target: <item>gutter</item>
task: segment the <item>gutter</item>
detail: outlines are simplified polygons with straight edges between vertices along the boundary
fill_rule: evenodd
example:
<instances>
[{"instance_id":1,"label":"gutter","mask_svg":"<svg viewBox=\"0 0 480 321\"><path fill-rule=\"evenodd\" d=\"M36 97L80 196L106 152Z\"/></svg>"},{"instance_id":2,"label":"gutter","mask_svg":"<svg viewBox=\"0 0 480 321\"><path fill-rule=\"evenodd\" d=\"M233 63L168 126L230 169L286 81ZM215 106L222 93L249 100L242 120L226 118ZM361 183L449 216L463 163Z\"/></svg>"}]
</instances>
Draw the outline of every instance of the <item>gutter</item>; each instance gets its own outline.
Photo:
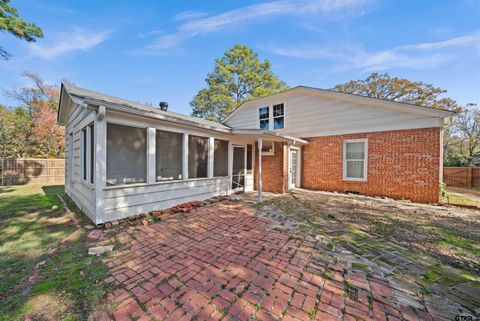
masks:
<instances>
[{"instance_id":1,"label":"gutter","mask_svg":"<svg viewBox=\"0 0 480 321\"><path fill-rule=\"evenodd\" d=\"M241 135L248 135L263 136L274 137L272 138L287 140L300 143L301 144L309 144L309 142L308 141L297 137L285 135L282 135L276 132L264 131L260 129L232 129L232 134Z\"/></svg>"}]
</instances>

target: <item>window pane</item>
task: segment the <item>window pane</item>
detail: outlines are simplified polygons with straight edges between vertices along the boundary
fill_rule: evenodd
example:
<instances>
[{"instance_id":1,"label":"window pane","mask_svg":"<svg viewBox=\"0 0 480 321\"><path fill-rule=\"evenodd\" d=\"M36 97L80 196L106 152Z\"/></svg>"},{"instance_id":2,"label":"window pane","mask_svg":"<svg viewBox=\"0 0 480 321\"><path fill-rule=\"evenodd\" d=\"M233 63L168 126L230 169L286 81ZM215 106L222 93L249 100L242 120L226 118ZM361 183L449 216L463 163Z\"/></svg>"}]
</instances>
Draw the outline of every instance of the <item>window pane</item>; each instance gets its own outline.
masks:
<instances>
[{"instance_id":1,"label":"window pane","mask_svg":"<svg viewBox=\"0 0 480 321\"><path fill-rule=\"evenodd\" d=\"M273 108L273 116L275 117L279 116L283 116L284 114L284 105L282 104L277 104L279 105L274 105Z\"/></svg>"},{"instance_id":2,"label":"window pane","mask_svg":"<svg viewBox=\"0 0 480 321\"><path fill-rule=\"evenodd\" d=\"M68 166L69 172L68 170L69 179L72 180L73 180L73 165L74 157L73 150L74 146L73 137L73 133L70 133L69 136L69 145L68 156L69 154L68 161Z\"/></svg>"},{"instance_id":3,"label":"window pane","mask_svg":"<svg viewBox=\"0 0 480 321\"><path fill-rule=\"evenodd\" d=\"M284 127L284 117L276 117L278 118L274 118L274 129L283 129Z\"/></svg>"},{"instance_id":4,"label":"window pane","mask_svg":"<svg viewBox=\"0 0 480 321\"><path fill-rule=\"evenodd\" d=\"M269 117L269 107L263 107L259 109L259 118L262 119L268 119Z\"/></svg>"},{"instance_id":5,"label":"window pane","mask_svg":"<svg viewBox=\"0 0 480 321\"><path fill-rule=\"evenodd\" d=\"M269 121L268 119L266 120L260 120L260 129L267 131L269 130Z\"/></svg>"},{"instance_id":6,"label":"window pane","mask_svg":"<svg viewBox=\"0 0 480 321\"><path fill-rule=\"evenodd\" d=\"M182 161L183 139L183 134L168 132L157 130L156 133L156 181L173 180L177 180L182 179Z\"/></svg>"},{"instance_id":7,"label":"window pane","mask_svg":"<svg viewBox=\"0 0 480 321\"><path fill-rule=\"evenodd\" d=\"M364 159L365 155L365 150L364 152L365 147L365 143L363 142L357 142L353 143L346 143L346 159Z\"/></svg>"},{"instance_id":8,"label":"window pane","mask_svg":"<svg viewBox=\"0 0 480 321\"><path fill-rule=\"evenodd\" d=\"M82 151L81 149L82 157L82 176L85 181L87 178L87 137L86 132L87 134L86 128L84 128L81 133L82 134L81 138L82 142Z\"/></svg>"},{"instance_id":9,"label":"window pane","mask_svg":"<svg viewBox=\"0 0 480 321\"><path fill-rule=\"evenodd\" d=\"M364 161L347 161L347 178L364 178Z\"/></svg>"},{"instance_id":10,"label":"window pane","mask_svg":"<svg viewBox=\"0 0 480 321\"><path fill-rule=\"evenodd\" d=\"M189 136L189 140L188 149L189 153L188 158L189 162L188 167L189 178L200 178L207 177L208 151L208 138L201 137L195 136Z\"/></svg>"},{"instance_id":11,"label":"window pane","mask_svg":"<svg viewBox=\"0 0 480 321\"><path fill-rule=\"evenodd\" d=\"M94 125L92 125L88 128L90 128L90 181L93 185L94 182L95 166L94 162L95 158L95 146L94 141L95 143L94 134Z\"/></svg>"},{"instance_id":12,"label":"window pane","mask_svg":"<svg viewBox=\"0 0 480 321\"><path fill-rule=\"evenodd\" d=\"M135 183L146 182L146 129L113 124L108 123L107 126L107 185L111 185Z\"/></svg>"},{"instance_id":13,"label":"window pane","mask_svg":"<svg viewBox=\"0 0 480 321\"><path fill-rule=\"evenodd\" d=\"M214 139L214 175L215 177L226 176L228 175L228 141Z\"/></svg>"}]
</instances>

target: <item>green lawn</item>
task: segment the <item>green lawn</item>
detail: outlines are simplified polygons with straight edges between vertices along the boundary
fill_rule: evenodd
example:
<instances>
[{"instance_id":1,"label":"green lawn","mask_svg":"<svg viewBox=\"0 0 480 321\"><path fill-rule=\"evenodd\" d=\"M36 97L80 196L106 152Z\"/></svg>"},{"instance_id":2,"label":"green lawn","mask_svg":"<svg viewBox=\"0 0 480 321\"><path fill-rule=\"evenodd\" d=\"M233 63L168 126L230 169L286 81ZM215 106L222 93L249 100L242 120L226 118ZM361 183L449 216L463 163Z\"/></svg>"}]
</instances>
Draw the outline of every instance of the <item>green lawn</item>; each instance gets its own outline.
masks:
<instances>
[{"instance_id":1,"label":"green lawn","mask_svg":"<svg viewBox=\"0 0 480 321\"><path fill-rule=\"evenodd\" d=\"M26 315L39 320L83 320L94 308L94 303L99 301L107 289L99 281L104 279L108 274L108 268L97 258L87 256L86 234L85 230L77 230L70 220L57 196L59 194L65 197L83 225L87 223L83 215L67 197L63 190L63 186L48 186L30 185L28 186L0 187L0 321L9 320L24 320ZM30 290L22 294L28 278L33 272L36 263L46 261L41 268L39 277ZM70 240L61 251L47 259L48 250L57 246L68 235Z\"/></svg>"},{"instance_id":2,"label":"green lawn","mask_svg":"<svg viewBox=\"0 0 480 321\"><path fill-rule=\"evenodd\" d=\"M444 197L443 200L446 204L447 203L454 205L464 205L475 206L480 207L480 201L477 201L473 199L466 197L456 193L452 193L446 192Z\"/></svg>"}]
</instances>

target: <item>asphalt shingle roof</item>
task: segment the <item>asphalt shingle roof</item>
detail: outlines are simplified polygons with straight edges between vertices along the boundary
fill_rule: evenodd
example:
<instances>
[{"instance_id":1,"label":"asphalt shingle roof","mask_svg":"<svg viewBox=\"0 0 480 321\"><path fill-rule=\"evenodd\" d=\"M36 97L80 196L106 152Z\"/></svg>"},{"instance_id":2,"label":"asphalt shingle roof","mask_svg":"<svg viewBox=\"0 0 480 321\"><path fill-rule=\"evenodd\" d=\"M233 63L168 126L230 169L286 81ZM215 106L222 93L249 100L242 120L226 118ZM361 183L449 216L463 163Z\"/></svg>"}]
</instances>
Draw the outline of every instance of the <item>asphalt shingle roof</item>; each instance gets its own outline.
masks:
<instances>
[{"instance_id":1,"label":"asphalt shingle roof","mask_svg":"<svg viewBox=\"0 0 480 321\"><path fill-rule=\"evenodd\" d=\"M200 118L186 115L170 111L163 111L158 108L144 104L116 97L101 93L64 83L63 85L65 89L69 94L78 98L92 102L105 103L135 109L133 110L138 110L150 112L168 117L179 119L195 123L201 126L206 126L222 130L230 130L230 127L216 122L207 120Z\"/></svg>"}]
</instances>

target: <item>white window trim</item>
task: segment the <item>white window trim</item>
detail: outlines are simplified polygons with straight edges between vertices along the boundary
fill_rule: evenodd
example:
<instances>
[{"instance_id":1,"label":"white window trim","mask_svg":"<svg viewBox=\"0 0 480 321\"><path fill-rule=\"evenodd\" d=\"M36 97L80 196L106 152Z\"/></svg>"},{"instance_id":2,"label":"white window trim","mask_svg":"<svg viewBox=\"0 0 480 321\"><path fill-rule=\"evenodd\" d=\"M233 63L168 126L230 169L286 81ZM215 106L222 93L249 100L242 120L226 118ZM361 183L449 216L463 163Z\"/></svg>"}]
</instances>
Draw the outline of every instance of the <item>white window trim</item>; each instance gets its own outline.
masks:
<instances>
[{"instance_id":1,"label":"white window trim","mask_svg":"<svg viewBox=\"0 0 480 321\"><path fill-rule=\"evenodd\" d=\"M86 127L80 129L79 134L80 132L80 179L81 183L87 181L83 178L88 176L86 172L86 168L85 163L89 160L85 160L86 151L87 149L84 144L85 144L85 139L87 139L87 135L88 130L85 131L86 135L84 137L84 130Z\"/></svg>"},{"instance_id":2,"label":"white window trim","mask_svg":"<svg viewBox=\"0 0 480 321\"><path fill-rule=\"evenodd\" d=\"M87 186L94 189L95 179L93 184L90 180L91 171L96 169L90 167L92 156L94 159L94 165L95 163L95 155L91 155L91 146L90 146L92 131L92 124L93 126L93 131L95 127L94 121L81 128L80 133L80 146L81 156L80 163L81 167L80 171L81 177L80 181ZM84 138L82 133L85 128L86 130L86 137ZM86 145L85 147L84 140L86 138ZM86 152L86 160L84 156ZM87 162L86 163L84 167L84 161ZM86 178L85 180L84 175ZM95 140L94 143L95 145Z\"/></svg>"},{"instance_id":3,"label":"white window trim","mask_svg":"<svg viewBox=\"0 0 480 321\"><path fill-rule=\"evenodd\" d=\"M286 106L285 102L280 102L278 103L272 104L271 108L272 112L271 111L272 127L271 125L272 130L281 130L285 129L285 106ZM283 105L283 115L281 116L274 116L274 106L276 105ZM279 118L282 117L283 119L283 128L275 129L274 126L274 122L275 118Z\"/></svg>"},{"instance_id":4,"label":"white window trim","mask_svg":"<svg viewBox=\"0 0 480 321\"><path fill-rule=\"evenodd\" d=\"M269 109L269 115L268 119L269 123L269 127L268 131L271 131L276 130L274 131L284 130L286 127L286 102L284 101L278 101L280 102L275 102L267 105L267 104L259 106L258 106L257 110L256 119L257 124L256 128L260 129L260 119L259 115L260 111L261 108L268 107ZM274 125L273 106L276 105L280 105L278 104L283 104L283 109L284 113L283 115L284 120L284 124L283 128L279 129L274 129ZM281 117L283 116L280 116L276 118Z\"/></svg>"},{"instance_id":5,"label":"white window trim","mask_svg":"<svg viewBox=\"0 0 480 321\"><path fill-rule=\"evenodd\" d=\"M70 182L74 182L74 133L72 132L70 132L68 136L69 143L68 158L69 156L68 169L68 173Z\"/></svg>"},{"instance_id":6,"label":"white window trim","mask_svg":"<svg viewBox=\"0 0 480 321\"><path fill-rule=\"evenodd\" d=\"M344 140L343 143L343 180L347 181L351 181L366 182L368 177L368 140L369 139L366 138L362 139L352 139ZM364 152L365 156L363 162L364 160L364 177L362 178L353 178L347 177L347 169L346 148L346 144L349 143L359 143L357 142L361 142L365 143L365 148Z\"/></svg>"},{"instance_id":7,"label":"white window trim","mask_svg":"<svg viewBox=\"0 0 480 321\"><path fill-rule=\"evenodd\" d=\"M256 116L257 122L257 128L260 129L260 109L264 108L268 108L268 118L265 119L268 120L269 129L268 129L270 132L271 128L271 120L272 110L271 106L267 105L262 105L257 108L257 112Z\"/></svg>"}]
</instances>

